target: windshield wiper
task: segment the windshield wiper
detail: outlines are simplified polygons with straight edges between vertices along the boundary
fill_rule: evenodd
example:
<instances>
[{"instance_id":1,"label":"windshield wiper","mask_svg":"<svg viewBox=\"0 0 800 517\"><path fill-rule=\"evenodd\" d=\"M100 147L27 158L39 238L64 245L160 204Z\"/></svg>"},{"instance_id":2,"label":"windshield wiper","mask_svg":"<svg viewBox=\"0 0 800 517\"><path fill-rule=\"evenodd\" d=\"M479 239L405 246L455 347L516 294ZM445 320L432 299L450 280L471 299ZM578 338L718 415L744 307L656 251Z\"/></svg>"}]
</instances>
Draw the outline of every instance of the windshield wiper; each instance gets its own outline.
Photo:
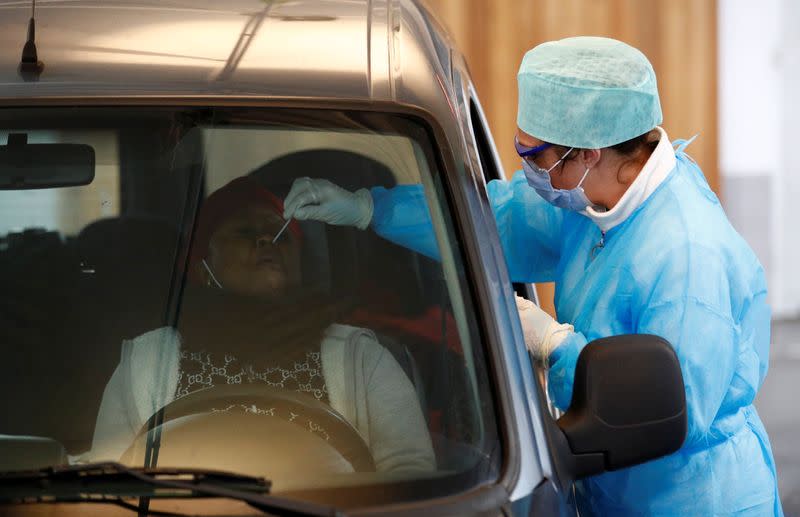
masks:
<instances>
[{"instance_id":1,"label":"windshield wiper","mask_svg":"<svg viewBox=\"0 0 800 517\"><path fill-rule=\"evenodd\" d=\"M333 507L268 495L271 483L262 478L220 471L196 469L156 468L135 468L111 462L60 467L51 467L34 471L0 473L0 504L17 503L95 502L116 504L138 512L139 508L123 499L138 498L162 499L167 498L218 497L239 500L259 510L281 516L339 516L344 515ZM151 515L176 515L150 510Z\"/></svg>"}]
</instances>

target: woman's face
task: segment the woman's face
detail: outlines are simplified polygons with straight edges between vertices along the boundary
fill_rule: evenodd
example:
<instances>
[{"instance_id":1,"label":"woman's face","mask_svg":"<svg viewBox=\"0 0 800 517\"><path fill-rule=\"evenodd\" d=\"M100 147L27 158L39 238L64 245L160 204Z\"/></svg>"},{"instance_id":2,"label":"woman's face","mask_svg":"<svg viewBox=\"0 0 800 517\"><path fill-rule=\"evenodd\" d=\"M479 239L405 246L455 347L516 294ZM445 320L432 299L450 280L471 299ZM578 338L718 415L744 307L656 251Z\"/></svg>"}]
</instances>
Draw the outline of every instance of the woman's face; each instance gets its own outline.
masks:
<instances>
[{"instance_id":1,"label":"woman's face","mask_svg":"<svg viewBox=\"0 0 800 517\"><path fill-rule=\"evenodd\" d=\"M208 256L206 260L223 289L239 294L269 298L275 298L286 294L289 289L299 284L300 276L300 245L290 231L285 230L274 245L272 241L284 224L284 220L270 208L257 206L249 206L235 213L220 224L210 239Z\"/></svg>"},{"instance_id":2,"label":"woman's face","mask_svg":"<svg viewBox=\"0 0 800 517\"><path fill-rule=\"evenodd\" d=\"M550 173L551 185L556 189L570 190L578 186L583 178L587 168L591 169L581 185L588 199L595 204L611 208L627 188L627 184L620 184L617 180L616 165L611 163L608 157L611 153L604 152L601 154L600 150L585 150L573 151L571 157L558 163L565 151L551 146L532 158L538 166L548 170L557 163ZM523 145L530 147L535 147L545 143L517 128L517 140Z\"/></svg>"},{"instance_id":3,"label":"woman's face","mask_svg":"<svg viewBox=\"0 0 800 517\"><path fill-rule=\"evenodd\" d=\"M552 186L557 189L563 189L568 190L576 187L585 171L580 166L574 167L571 165L577 165L565 160L552 169L550 175ZM559 161L563 155L563 151L561 154L553 147L549 147L532 158L535 164L545 169L549 169ZM535 147L543 144L544 142L518 129L517 136L518 141L523 145L530 147Z\"/></svg>"}]
</instances>

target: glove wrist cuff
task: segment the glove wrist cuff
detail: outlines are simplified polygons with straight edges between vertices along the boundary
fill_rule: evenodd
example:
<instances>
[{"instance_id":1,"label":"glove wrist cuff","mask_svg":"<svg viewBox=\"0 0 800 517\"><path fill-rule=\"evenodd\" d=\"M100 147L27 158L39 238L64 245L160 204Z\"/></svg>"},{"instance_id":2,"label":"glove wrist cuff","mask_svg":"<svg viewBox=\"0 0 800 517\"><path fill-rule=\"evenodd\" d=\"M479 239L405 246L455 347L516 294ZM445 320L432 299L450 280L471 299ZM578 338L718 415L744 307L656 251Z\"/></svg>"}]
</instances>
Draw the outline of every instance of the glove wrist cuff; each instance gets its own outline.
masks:
<instances>
[{"instance_id":1,"label":"glove wrist cuff","mask_svg":"<svg viewBox=\"0 0 800 517\"><path fill-rule=\"evenodd\" d=\"M370 190L363 188L354 192L355 198L359 207L360 217L355 226L362 230L366 229L371 223L374 211L374 204Z\"/></svg>"},{"instance_id":2,"label":"glove wrist cuff","mask_svg":"<svg viewBox=\"0 0 800 517\"><path fill-rule=\"evenodd\" d=\"M561 345L574 331L574 327L570 324L560 324L553 320L547 331L542 346L544 354L542 355L545 357L549 357L553 351Z\"/></svg>"}]
</instances>

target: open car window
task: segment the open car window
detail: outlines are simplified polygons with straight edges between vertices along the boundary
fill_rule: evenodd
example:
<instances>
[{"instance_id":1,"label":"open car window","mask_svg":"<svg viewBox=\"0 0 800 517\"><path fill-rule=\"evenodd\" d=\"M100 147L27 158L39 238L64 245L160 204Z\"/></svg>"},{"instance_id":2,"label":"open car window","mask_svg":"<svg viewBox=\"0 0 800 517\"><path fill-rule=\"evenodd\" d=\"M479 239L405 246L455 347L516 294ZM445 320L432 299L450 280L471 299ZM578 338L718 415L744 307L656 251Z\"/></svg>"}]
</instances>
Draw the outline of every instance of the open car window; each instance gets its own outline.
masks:
<instances>
[{"instance_id":1,"label":"open car window","mask_svg":"<svg viewBox=\"0 0 800 517\"><path fill-rule=\"evenodd\" d=\"M132 466L191 467L228 470L270 478L274 493L350 505L410 500L462 491L498 476L501 454L486 359L433 140L423 123L395 115L321 109L121 108L0 110L0 136L21 131L42 140L90 145L96 155L95 178L89 185L49 189L0 191L0 322L4 334L3 389L17 396L2 399L0 434L0 470L25 470L63 463L117 460ZM384 240L369 229L293 220L276 243L271 243L283 223L281 205L296 180L306 177L325 179L348 191L421 185L442 258L434 260ZM29 437L48 439L58 454L12 454ZM364 491L378 484L396 487L364 498ZM231 182L247 191L229 194Z\"/></svg>"}]
</instances>

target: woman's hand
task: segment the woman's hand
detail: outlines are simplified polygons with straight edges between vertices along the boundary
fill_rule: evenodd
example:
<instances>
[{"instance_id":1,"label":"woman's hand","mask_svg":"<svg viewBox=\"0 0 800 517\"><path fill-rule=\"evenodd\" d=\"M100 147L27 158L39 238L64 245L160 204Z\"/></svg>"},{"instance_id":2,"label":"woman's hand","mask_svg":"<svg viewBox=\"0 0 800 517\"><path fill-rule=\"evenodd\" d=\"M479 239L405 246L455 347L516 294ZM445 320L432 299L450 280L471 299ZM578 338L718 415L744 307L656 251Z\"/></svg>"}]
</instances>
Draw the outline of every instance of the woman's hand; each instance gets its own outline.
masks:
<instances>
[{"instance_id":1,"label":"woman's hand","mask_svg":"<svg viewBox=\"0 0 800 517\"><path fill-rule=\"evenodd\" d=\"M539 362L546 365L549 356L574 330L572 325L560 324L548 314L531 301L515 295L518 310L523 330L524 337L527 348Z\"/></svg>"},{"instance_id":2,"label":"woman's hand","mask_svg":"<svg viewBox=\"0 0 800 517\"><path fill-rule=\"evenodd\" d=\"M295 180L285 200L283 217L287 220L294 218L298 220L315 220L335 225L354 226L363 230L370 224L373 213L373 203L371 193L365 188L352 193L338 186L327 180L304 177Z\"/></svg>"}]
</instances>

